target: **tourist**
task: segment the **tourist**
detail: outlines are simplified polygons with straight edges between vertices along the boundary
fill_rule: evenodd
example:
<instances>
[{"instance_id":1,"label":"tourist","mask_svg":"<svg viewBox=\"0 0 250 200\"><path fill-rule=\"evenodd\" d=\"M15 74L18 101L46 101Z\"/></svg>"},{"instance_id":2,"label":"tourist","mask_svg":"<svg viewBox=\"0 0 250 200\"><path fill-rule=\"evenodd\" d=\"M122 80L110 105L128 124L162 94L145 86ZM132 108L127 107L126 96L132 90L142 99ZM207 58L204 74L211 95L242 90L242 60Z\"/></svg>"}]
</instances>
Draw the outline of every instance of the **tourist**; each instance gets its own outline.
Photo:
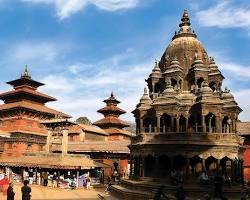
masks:
<instances>
[{"instance_id":1,"label":"tourist","mask_svg":"<svg viewBox=\"0 0 250 200\"><path fill-rule=\"evenodd\" d=\"M111 184L111 180L110 176L108 176L107 181L107 183L106 188L104 192L107 193L110 191Z\"/></svg>"},{"instance_id":2,"label":"tourist","mask_svg":"<svg viewBox=\"0 0 250 200\"><path fill-rule=\"evenodd\" d=\"M15 194L13 190L13 185L10 181L9 186L7 190L7 200L14 200L14 199Z\"/></svg>"},{"instance_id":3,"label":"tourist","mask_svg":"<svg viewBox=\"0 0 250 200\"><path fill-rule=\"evenodd\" d=\"M48 185L48 172L43 172L43 176L42 174L43 178L43 185L46 186Z\"/></svg>"},{"instance_id":4,"label":"tourist","mask_svg":"<svg viewBox=\"0 0 250 200\"><path fill-rule=\"evenodd\" d=\"M209 182L209 178L206 172L207 171L203 171L200 176L200 182L204 184L208 184Z\"/></svg>"},{"instance_id":5,"label":"tourist","mask_svg":"<svg viewBox=\"0 0 250 200\"><path fill-rule=\"evenodd\" d=\"M163 185L161 186L160 187L157 191L153 199L156 200L161 200L163 198L168 199L168 196L164 194L163 189L164 191L165 186Z\"/></svg>"},{"instance_id":6,"label":"tourist","mask_svg":"<svg viewBox=\"0 0 250 200\"><path fill-rule=\"evenodd\" d=\"M24 180L24 187L23 185L21 189L22 195L22 200L30 200L31 198L31 189L28 185L29 181L28 180Z\"/></svg>"},{"instance_id":7,"label":"tourist","mask_svg":"<svg viewBox=\"0 0 250 200\"><path fill-rule=\"evenodd\" d=\"M86 189L89 190L91 185L91 178L88 176L86 179Z\"/></svg>"},{"instance_id":8,"label":"tourist","mask_svg":"<svg viewBox=\"0 0 250 200\"><path fill-rule=\"evenodd\" d=\"M177 189L177 190L175 194L176 199L179 200L185 200L186 196L185 192L182 186L179 186Z\"/></svg>"},{"instance_id":9,"label":"tourist","mask_svg":"<svg viewBox=\"0 0 250 200\"><path fill-rule=\"evenodd\" d=\"M52 177L52 185L53 183L52 187L55 188L57 187L57 175L55 171Z\"/></svg>"}]
</instances>

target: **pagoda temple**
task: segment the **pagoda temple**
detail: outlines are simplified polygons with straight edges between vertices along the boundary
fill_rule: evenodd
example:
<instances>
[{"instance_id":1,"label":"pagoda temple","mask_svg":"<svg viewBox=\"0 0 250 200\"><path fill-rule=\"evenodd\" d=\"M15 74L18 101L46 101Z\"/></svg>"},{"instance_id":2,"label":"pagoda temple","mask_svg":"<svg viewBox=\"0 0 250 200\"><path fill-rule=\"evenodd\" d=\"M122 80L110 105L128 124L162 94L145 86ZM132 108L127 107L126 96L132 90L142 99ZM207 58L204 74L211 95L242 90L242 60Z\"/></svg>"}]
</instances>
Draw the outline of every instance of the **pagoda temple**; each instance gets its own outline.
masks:
<instances>
[{"instance_id":1,"label":"pagoda temple","mask_svg":"<svg viewBox=\"0 0 250 200\"><path fill-rule=\"evenodd\" d=\"M117 106L120 102L117 100L112 92L109 98L104 100L104 102L107 105L103 108L96 111L104 115L104 118L97 121L93 124L101 128L107 133L109 134L108 140L113 140L130 139L132 133L124 129L125 127L129 127L128 123L120 119L119 120L119 116L127 112Z\"/></svg>"},{"instance_id":2,"label":"pagoda temple","mask_svg":"<svg viewBox=\"0 0 250 200\"><path fill-rule=\"evenodd\" d=\"M245 149L243 145L244 139L237 134L237 127L238 115L242 111L228 88L223 91L221 86L224 78L215 62L214 58L209 57L201 42L197 38L196 33L192 30L188 12L185 9L179 25L179 29L174 35L170 43L163 54L159 62L156 62L151 73L146 81L148 86L133 112L135 119L137 132L136 136L132 138L130 149L132 158L131 163L131 176L130 180L122 180L120 186L112 186L112 193L122 199L153 199L152 189L159 187L160 184L164 184L168 193L176 191L176 187L173 186L173 182L182 184L187 192L197 190L197 194L201 194L201 191L208 192L207 186L202 188L197 177L202 173L207 173L210 180L218 174L225 177L230 177L230 181L243 183L243 153Z\"/></svg>"},{"instance_id":3,"label":"pagoda temple","mask_svg":"<svg viewBox=\"0 0 250 200\"><path fill-rule=\"evenodd\" d=\"M44 150L46 142L47 134L47 129L39 122L42 120L57 118L60 116L62 118L70 118L70 116L68 115L45 106L45 103L52 101L57 101L54 97L49 96L38 91L37 92L38 87L45 85L37 81L33 80L28 71L26 67L21 77L15 80L7 82L7 84L12 85L14 89L10 91L6 92L0 94L0 99L3 100L4 104L0 105L0 118L1 122L0 127L0 131L2 132L0 140L1 146L2 147L1 151L3 151L2 156L16 156L20 155L26 151L40 151ZM6 133L5 135L2 133Z\"/></svg>"}]
</instances>

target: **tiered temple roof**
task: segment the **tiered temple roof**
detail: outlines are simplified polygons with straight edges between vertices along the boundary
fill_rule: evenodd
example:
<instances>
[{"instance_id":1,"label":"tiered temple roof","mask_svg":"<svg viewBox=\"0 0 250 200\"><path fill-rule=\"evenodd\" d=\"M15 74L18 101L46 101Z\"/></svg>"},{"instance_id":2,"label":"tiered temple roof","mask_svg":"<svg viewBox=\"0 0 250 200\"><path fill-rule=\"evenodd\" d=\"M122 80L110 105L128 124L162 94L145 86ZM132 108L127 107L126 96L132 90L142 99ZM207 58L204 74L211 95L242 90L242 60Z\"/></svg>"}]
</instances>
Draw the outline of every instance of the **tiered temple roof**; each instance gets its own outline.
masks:
<instances>
[{"instance_id":1,"label":"tiered temple roof","mask_svg":"<svg viewBox=\"0 0 250 200\"><path fill-rule=\"evenodd\" d=\"M114 130L118 129L118 130L128 126L130 125L126 122L120 119L119 118L120 115L125 113L127 112L117 107L117 104L121 103L114 97L113 93L111 93L111 96L107 99L103 101L106 103L106 107L103 108L97 111L98 112L104 115L104 118L95 122L94 124L106 130L107 129L113 128ZM112 133L112 131L108 131L110 132L111 135Z\"/></svg>"},{"instance_id":2,"label":"tiered temple roof","mask_svg":"<svg viewBox=\"0 0 250 200\"><path fill-rule=\"evenodd\" d=\"M37 91L37 88L44 85L44 84L37 81L33 80L28 71L26 67L21 77L15 80L6 83L13 86L14 90L6 92L0 94L0 99L4 101L4 104L0 105L0 119L2 119L0 130L5 131L11 133L17 133L46 136L47 130L40 124L39 120L50 119L55 118L59 116L62 118L70 118L70 116L66 114L50 108L44 104L51 101L56 101L55 98Z\"/></svg>"}]
</instances>

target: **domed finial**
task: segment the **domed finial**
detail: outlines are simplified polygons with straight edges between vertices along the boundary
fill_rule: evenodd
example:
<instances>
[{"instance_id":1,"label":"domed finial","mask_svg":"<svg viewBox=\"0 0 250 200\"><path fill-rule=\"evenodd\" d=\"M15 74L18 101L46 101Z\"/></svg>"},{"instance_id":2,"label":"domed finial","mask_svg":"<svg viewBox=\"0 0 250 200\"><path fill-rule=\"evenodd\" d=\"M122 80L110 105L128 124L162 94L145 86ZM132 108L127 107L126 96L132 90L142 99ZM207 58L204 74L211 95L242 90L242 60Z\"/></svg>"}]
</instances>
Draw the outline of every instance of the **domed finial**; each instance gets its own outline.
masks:
<instances>
[{"instance_id":1,"label":"domed finial","mask_svg":"<svg viewBox=\"0 0 250 200\"><path fill-rule=\"evenodd\" d=\"M147 95L148 93L147 89L148 88L144 87L144 95Z\"/></svg>"},{"instance_id":2,"label":"domed finial","mask_svg":"<svg viewBox=\"0 0 250 200\"><path fill-rule=\"evenodd\" d=\"M179 27L186 26L190 26L191 25L188 12L187 10L184 10L182 17L181 22L179 25Z\"/></svg>"},{"instance_id":3,"label":"domed finial","mask_svg":"<svg viewBox=\"0 0 250 200\"><path fill-rule=\"evenodd\" d=\"M22 75L20 76L23 78L31 78L31 76L29 74L27 65L26 64L25 69Z\"/></svg>"},{"instance_id":4,"label":"domed finial","mask_svg":"<svg viewBox=\"0 0 250 200\"><path fill-rule=\"evenodd\" d=\"M113 97L114 97L113 91L112 91L110 96Z\"/></svg>"}]
</instances>

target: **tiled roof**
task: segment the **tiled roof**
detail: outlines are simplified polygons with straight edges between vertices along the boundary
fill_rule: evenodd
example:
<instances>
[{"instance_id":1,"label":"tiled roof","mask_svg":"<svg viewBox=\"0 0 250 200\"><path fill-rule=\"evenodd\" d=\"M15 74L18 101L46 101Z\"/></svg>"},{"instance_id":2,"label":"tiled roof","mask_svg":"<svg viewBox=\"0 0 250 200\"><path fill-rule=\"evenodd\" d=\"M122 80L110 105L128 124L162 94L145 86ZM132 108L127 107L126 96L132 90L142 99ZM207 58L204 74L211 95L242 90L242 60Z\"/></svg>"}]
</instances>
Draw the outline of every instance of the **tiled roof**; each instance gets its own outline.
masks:
<instances>
[{"instance_id":1,"label":"tiled roof","mask_svg":"<svg viewBox=\"0 0 250 200\"><path fill-rule=\"evenodd\" d=\"M0 99L4 99L9 96L18 94L22 94L25 93L30 95L37 96L46 100L47 101L56 101L57 99L48 95L41 93L33 89L31 89L28 87L22 87L18 88L14 90L3 93L0 94Z\"/></svg>"},{"instance_id":2,"label":"tiled roof","mask_svg":"<svg viewBox=\"0 0 250 200\"><path fill-rule=\"evenodd\" d=\"M114 134L118 134L130 136L131 138L132 134L132 133L126 130L117 128L108 128L103 130L105 130L105 132L106 132L110 134L110 135Z\"/></svg>"},{"instance_id":3,"label":"tiled roof","mask_svg":"<svg viewBox=\"0 0 250 200\"><path fill-rule=\"evenodd\" d=\"M8 158L1 157L0 160L0 165L3 166L13 166L34 167L47 168L60 169L89 169L97 167L111 167L107 165L99 162L97 162L92 159L85 156L74 155L50 154L47 155L42 153L39 154L35 153L37 154L23 155L19 157L6 157Z\"/></svg>"},{"instance_id":4,"label":"tiled roof","mask_svg":"<svg viewBox=\"0 0 250 200\"><path fill-rule=\"evenodd\" d=\"M237 130L240 136L241 135L250 135L250 122L237 122L236 126L237 124Z\"/></svg>"},{"instance_id":5,"label":"tiled roof","mask_svg":"<svg viewBox=\"0 0 250 200\"><path fill-rule=\"evenodd\" d=\"M4 104L0 105L0 111L6 110L14 108L24 108L40 112L45 113L53 114L56 115L60 115L67 118L68 118L72 117L66 114L55 110L47 107L43 105L39 104L32 103L32 102L25 101L21 101L19 102Z\"/></svg>"},{"instance_id":6,"label":"tiled roof","mask_svg":"<svg viewBox=\"0 0 250 200\"><path fill-rule=\"evenodd\" d=\"M117 117L112 116L108 116L104 118L95 122L94 124L98 126L107 125L111 125L109 124L116 125L122 127L128 127L129 125L128 123L122 120L117 118Z\"/></svg>"},{"instance_id":7,"label":"tiled roof","mask_svg":"<svg viewBox=\"0 0 250 200\"><path fill-rule=\"evenodd\" d=\"M108 133L107 133L102 129L96 126L92 125L81 124L77 124L77 125L70 126L69 129L69 133L81 133L82 129L85 132L96 133L94 134L108 135Z\"/></svg>"},{"instance_id":8,"label":"tiled roof","mask_svg":"<svg viewBox=\"0 0 250 200\"><path fill-rule=\"evenodd\" d=\"M130 143L130 141L125 140L123 141L93 141L75 142L69 142L68 147L68 151L73 152L97 152L116 153L122 153L129 154L130 150L129 150L128 146Z\"/></svg>"},{"instance_id":9,"label":"tiled roof","mask_svg":"<svg viewBox=\"0 0 250 200\"><path fill-rule=\"evenodd\" d=\"M79 124L77 125L80 126L85 132L89 132L96 133L104 135L108 135L108 133L107 133L102 129L98 127L93 125Z\"/></svg>"},{"instance_id":10,"label":"tiled roof","mask_svg":"<svg viewBox=\"0 0 250 200\"><path fill-rule=\"evenodd\" d=\"M25 125L12 125L10 126L3 126L2 125L1 130L4 131L11 133L21 133L30 134L34 135L47 136L47 132L48 133L46 128L32 127L34 126L30 127Z\"/></svg>"},{"instance_id":11,"label":"tiled roof","mask_svg":"<svg viewBox=\"0 0 250 200\"><path fill-rule=\"evenodd\" d=\"M102 113L110 113L108 112L113 113L122 114L126 113L126 111L122 109L121 109L118 107L113 105L109 105L103 108L98 110L97 112Z\"/></svg>"}]
</instances>

